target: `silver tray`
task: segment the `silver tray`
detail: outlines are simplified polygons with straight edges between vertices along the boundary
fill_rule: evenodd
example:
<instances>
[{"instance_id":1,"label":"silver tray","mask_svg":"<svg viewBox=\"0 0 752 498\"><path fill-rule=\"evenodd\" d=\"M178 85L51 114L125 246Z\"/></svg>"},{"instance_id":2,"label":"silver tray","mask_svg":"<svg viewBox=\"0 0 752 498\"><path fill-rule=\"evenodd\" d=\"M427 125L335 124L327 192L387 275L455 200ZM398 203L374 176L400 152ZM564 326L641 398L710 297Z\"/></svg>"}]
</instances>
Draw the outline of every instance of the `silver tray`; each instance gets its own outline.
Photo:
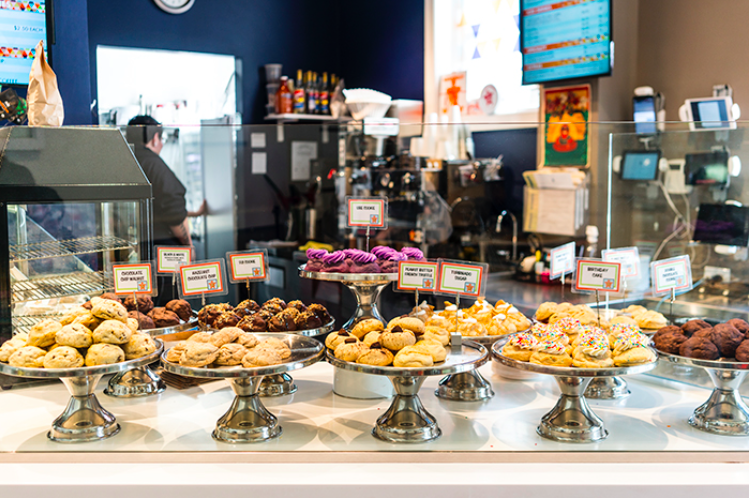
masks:
<instances>
[{"instance_id":1,"label":"silver tray","mask_svg":"<svg viewBox=\"0 0 752 498\"><path fill-rule=\"evenodd\" d=\"M534 364L511 359L502 355L502 348L510 338L506 338L492 345L493 356L495 360L506 366L521 370L547 375L554 376L561 390L561 395L554 408L543 417L536 431L540 436L560 442L589 443L604 439L609 435L602 421L590 408L585 398L586 390L592 379L606 378L643 373L655 368L657 361L645 364L627 367L596 368L559 367Z\"/></svg>"},{"instance_id":2,"label":"silver tray","mask_svg":"<svg viewBox=\"0 0 752 498\"><path fill-rule=\"evenodd\" d=\"M700 430L718 435L733 436L749 436L749 408L739 393L739 389L748 376L749 362L695 359L659 351L659 360L677 364L705 369L712 381L714 388L708 400L696 409L688 420L689 424Z\"/></svg>"},{"instance_id":3,"label":"silver tray","mask_svg":"<svg viewBox=\"0 0 752 498\"><path fill-rule=\"evenodd\" d=\"M305 265L299 266L299 277L316 280L338 282L360 285L369 285L387 283L398 280L399 273L343 273L305 271Z\"/></svg>"},{"instance_id":4,"label":"silver tray","mask_svg":"<svg viewBox=\"0 0 752 498\"><path fill-rule=\"evenodd\" d=\"M158 347L156 351L146 356L113 364L101 365L88 367L86 366L75 368L53 369L40 368L18 367L11 366L5 363L0 363L0 373L7 375L18 377L35 378L61 378L95 376L99 376L116 373L147 365L158 360L163 350L163 343L157 339L155 341Z\"/></svg>"},{"instance_id":5,"label":"silver tray","mask_svg":"<svg viewBox=\"0 0 752 498\"><path fill-rule=\"evenodd\" d=\"M146 333L153 337L158 337L191 330L200 326L195 312L189 321L174 326L149 329L139 329L140 332Z\"/></svg>"},{"instance_id":6,"label":"silver tray","mask_svg":"<svg viewBox=\"0 0 752 498\"><path fill-rule=\"evenodd\" d=\"M114 364L75 368L53 369L14 367L0 362L0 373L17 377L36 378L59 378L72 395L63 413L54 420L46 437L57 442L72 443L102 440L115 435L121 430L114 415L103 408L94 393L97 384L103 375L122 372L146 366L158 359L163 350L163 343L156 338L157 350L147 356Z\"/></svg>"},{"instance_id":7,"label":"silver tray","mask_svg":"<svg viewBox=\"0 0 752 498\"><path fill-rule=\"evenodd\" d=\"M626 367L594 368L564 367L541 365L512 359L505 356L501 352L503 347L514 334L511 334L502 340L495 343L492 347L494 358L504 365L523 370L541 374L562 377L609 377L638 374L646 372L654 368L656 364L656 361L650 363Z\"/></svg>"},{"instance_id":8,"label":"silver tray","mask_svg":"<svg viewBox=\"0 0 752 498\"><path fill-rule=\"evenodd\" d=\"M749 370L749 362L740 362L721 359L717 360L710 360L691 358L678 355L672 354L657 350L660 359L673 363L696 367L709 368L720 370L732 371L741 370Z\"/></svg>"},{"instance_id":9,"label":"silver tray","mask_svg":"<svg viewBox=\"0 0 752 498\"><path fill-rule=\"evenodd\" d=\"M420 377L452 374L476 369L488 360L488 353L483 346L469 341L463 341L461 350L457 351L450 349L445 361L426 368L413 367L375 366L343 361L335 358L331 350L327 349L326 360L335 367L366 374L383 375L397 377Z\"/></svg>"},{"instance_id":10,"label":"silver tray","mask_svg":"<svg viewBox=\"0 0 752 498\"><path fill-rule=\"evenodd\" d=\"M259 442L278 437L283 432L276 417L265 408L260 399L260 389L264 379L282 375L286 372L303 368L319 361L323 356L324 345L315 339L301 335L286 333L256 333L261 337L274 337L283 341L291 348L291 354L286 363L266 367L246 368L239 366L207 367L186 367L167 361L163 353L161 360L165 371L189 377L206 378L227 378L236 395L229 409L218 421L211 437L219 441L229 443Z\"/></svg>"},{"instance_id":11,"label":"silver tray","mask_svg":"<svg viewBox=\"0 0 752 498\"><path fill-rule=\"evenodd\" d=\"M432 440L441 436L441 431L435 418L424 407L418 395L420 389L427 376L455 374L475 370L489 359L489 351L482 345L464 340L460 349L450 351L445 361L431 367L423 368L382 367L346 362L335 358L331 351L327 351L327 361L337 368L367 374L388 376L396 392L389 409L378 418L371 434L378 439L394 443L419 443Z\"/></svg>"},{"instance_id":12,"label":"silver tray","mask_svg":"<svg viewBox=\"0 0 752 498\"><path fill-rule=\"evenodd\" d=\"M317 362L322 358L324 347L320 341L304 336L291 333L253 333L260 338L277 338L283 341L290 347L291 355L285 363L264 367L246 368L239 365L235 366L207 367L189 367L170 362L165 357L167 350L162 354L161 359L164 369L169 372L187 377L206 378L226 378L231 379L238 378L275 375L305 367Z\"/></svg>"},{"instance_id":13,"label":"silver tray","mask_svg":"<svg viewBox=\"0 0 752 498\"><path fill-rule=\"evenodd\" d=\"M336 320L332 319L331 321L319 328L302 330L282 332L270 332L266 331L260 332L252 332L250 333L259 334L265 333L274 334L276 333L281 334L288 334L304 336L309 337L313 337L330 332L333 328ZM201 331L211 331L216 329L207 328L199 327Z\"/></svg>"}]
</instances>

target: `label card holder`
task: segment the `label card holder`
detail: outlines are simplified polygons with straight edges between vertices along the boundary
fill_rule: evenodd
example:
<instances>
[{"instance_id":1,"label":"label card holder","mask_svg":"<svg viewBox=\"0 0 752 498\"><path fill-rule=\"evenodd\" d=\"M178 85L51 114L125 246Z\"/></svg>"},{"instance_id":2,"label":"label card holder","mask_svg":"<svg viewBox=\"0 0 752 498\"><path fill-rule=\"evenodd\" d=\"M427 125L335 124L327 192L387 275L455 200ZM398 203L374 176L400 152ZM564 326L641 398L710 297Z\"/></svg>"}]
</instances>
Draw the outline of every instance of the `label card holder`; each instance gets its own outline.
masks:
<instances>
[{"instance_id":1,"label":"label card holder","mask_svg":"<svg viewBox=\"0 0 752 498\"><path fill-rule=\"evenodd\" d=\"M347 215L347 227L358 228L383 229L387 228L387 219L388 199L385 197L346 197Z\"/></svg>"},{"instance_id":2,"label":"label card holder","mask_svg":"<svg viewBox=\"0 0 752 498\"><path fill-rule=\"evenodd\" d=\"M157 272L161 274L169 274L177 272L180 266L193 262L193 248L189 246L156 246L157 266Z\"/></svg>"},{"instance_id":3,"label":"label card holder","mask_svg":"<svg viewBox=\"0 0 752 498\"><path fill-rule=\"evenodd\" d=\"M249 300L251 297L251 293L250 282L265 282L269 281L269 276L268 253L267 249L257 248L242 251L230 252L226 253L230 282L235 283L240 283L245 282Z\"/></svg>"},{"instance_id":4,"label":"label card holder","mask_svg":"<svg viewBox=\"0 0 752 498\"><path fill-rule=\"evenodd\" d=\"M639 249L635 246L629 247L611 249L606 249L602 250L602 260L609 262L617 262L622 264L622 278L639 278L640 271L639 258Z\"/></svg>"},{"instance_id":5,"label":"label card holder","mask_svg":"<svg viewBox=\"0 0 752 498\"><path fill-rule=\"evenodd\" d=\"M399 261L398 266L398 280L393 283L393 290L396 292L410 292L415 294L415 306L419 306L419 293L422 292L434 293L438 285L439 263L435 261Z\"/></svg>"},{"instance_id":6,"label":"label card holder","mask_svg":"<svg viewBox=\"0 0 752 498\"><path fill-rule=\"evenodd\" d=\"M674 295L689 292L692 288L692 275L691 266L688 255L682 256L656 261L650 263L650 267L652 287L654 295L661 296L671 293Z\"/></svg>"},{"instance_id":7,"label":"label card holder","mask_svg":"<svg viewBox=\"0 0 752 498\"><path fill-rule=\"evenodd\" d=\"M463 261L449 260L439 259L440 266L439 271L439 277L435 294L477 298L483 296L485 292L488 269L488 264Z\"/></svg>"},{"instance_id":8,"label":"label card holder","mask_svg":"<svg viewBox=\"0 0 752 498\"><path fill-rule=\"evenodd\" d=\"M188 299L198 297L202 297L202 307L205 303L205 295L224 295L228 294L228 289L227 278L224 259L217 259L215 260L206 260L180 266L179 271L180 294L183 299Z\"/></svg>"},{"instance_id":9,"label":"label card holder","mask_svg":"<svg viewBox=\"0 0 752 498\"><path fill-rule=\"evenodd\" d=\"M120 295L130 295L155 296L158 294L156 282L155 261L143 261L135 263L114 263L111 267L114 285L114 293Z\"/></svg>"},{"instance_id":10,"label":"label card holder","mask_svg":"<svg viewBox=\"0 0 752 498\"><path fill-rule=\"evenodd\" d=\"M566 275L574 272L575 253L576 247L575 242L571 242L557 247L551 250L550 256L551 262L551 278L553 279L559 277L563 279Z\"/></svg>"},{"instance_id":11,"label":"label card holder","mask_svg":"<svg viewBox=\"0 0 752 498\"><path fill-rule=\"evenodd\" d=\"M607 262L601 259L589 258L577 258L575 264L575 277L572 283L572 292L582 293L599 292L620 292L622 283L621 263L615 262Z\"/></svg>"}]
</instances>

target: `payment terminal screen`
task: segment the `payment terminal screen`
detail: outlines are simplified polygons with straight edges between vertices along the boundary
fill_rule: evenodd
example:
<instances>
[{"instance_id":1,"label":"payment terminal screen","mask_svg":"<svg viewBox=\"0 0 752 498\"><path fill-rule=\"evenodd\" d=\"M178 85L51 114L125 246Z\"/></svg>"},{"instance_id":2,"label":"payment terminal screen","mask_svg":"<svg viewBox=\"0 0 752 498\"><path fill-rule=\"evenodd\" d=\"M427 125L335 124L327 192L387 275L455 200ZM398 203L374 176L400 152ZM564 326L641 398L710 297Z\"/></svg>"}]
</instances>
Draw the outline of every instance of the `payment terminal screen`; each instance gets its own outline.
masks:
<instances>
[{"instance_id":1,"label":"payment terminal screen","mask_svg":"<svg viewBox=\"0 0 752 498\"><path fill-rule=\"evenodd\" d=\"M0 84L4 85L9 84L28 85L29 81L29 74L34 55L34 48L39 41L47 39L46 30L45 0L29 1L0 0Z\"/></svg>"},{"instance_id":2,"label":"payment terminal screen","mask_svg":"<svg viewBox=\"0 0 752 498\"><path fill-rule=\"evenodd\" d=\"M523 59L523 84L527 84L574 78L609 74L611 67L611 0L522 0L521 19L521 48Z\"/></svg>"}]
</instances>

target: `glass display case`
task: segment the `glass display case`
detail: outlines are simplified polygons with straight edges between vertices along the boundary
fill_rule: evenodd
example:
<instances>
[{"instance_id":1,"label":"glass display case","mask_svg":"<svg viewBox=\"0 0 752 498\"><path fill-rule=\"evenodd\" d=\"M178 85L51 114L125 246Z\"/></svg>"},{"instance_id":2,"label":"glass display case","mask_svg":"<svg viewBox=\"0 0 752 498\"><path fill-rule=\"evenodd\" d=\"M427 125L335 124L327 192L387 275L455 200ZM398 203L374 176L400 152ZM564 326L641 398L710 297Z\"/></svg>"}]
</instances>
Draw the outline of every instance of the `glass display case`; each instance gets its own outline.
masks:
<instances>
[{"instance_id":1,"label":"glass display case","mask_svg":"<svg viewBox=\"0 0 752 498\"><path fill-rule=\"evenodd\" d=\"M61 315L68 309L111 289L110 265L115 262L149 260L151 250L151 186L118 129L76 128L39 128L13 127L0 130L0 221L0 258L7 263L0 266L0 342L10 338L11 334L26 330L42 318Z\"/></svg>"}]
</instances>

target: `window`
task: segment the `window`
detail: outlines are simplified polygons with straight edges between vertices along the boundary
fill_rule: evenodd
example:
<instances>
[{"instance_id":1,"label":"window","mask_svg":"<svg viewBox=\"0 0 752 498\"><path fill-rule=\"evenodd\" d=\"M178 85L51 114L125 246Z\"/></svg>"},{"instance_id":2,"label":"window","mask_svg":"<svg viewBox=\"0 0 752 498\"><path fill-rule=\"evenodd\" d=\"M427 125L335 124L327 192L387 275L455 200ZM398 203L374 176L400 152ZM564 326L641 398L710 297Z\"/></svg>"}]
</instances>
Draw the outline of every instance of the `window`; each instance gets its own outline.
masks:
<instances>
[{"instance_id":1,"label":"window","mask_svg":"<svg viewBox=\"0 0 752 498\"><path fill-rule=\"evenodd\" d=\"M539 104L539 85L522 86L522 57L520 51L519 0L427 0L426 16L432 16L432 26L427 26L427 46L426 57L432 57L433 61L426 61L427 73L432 68L433 75L427 74L426 83L435 85L436 89L426 92L427 99L438 95L438 85L441 76L454 72L466 71L466 95L470 116L477 114L479 118L467 120L490 120L471 104L480 98L482 89L492 83L498 91L498 101L495 111L496 116L503 116L504 120L537 121ZM428 111L437 110L438 98L433 103L426 102Z\"/></svg>"}]
</instances>

